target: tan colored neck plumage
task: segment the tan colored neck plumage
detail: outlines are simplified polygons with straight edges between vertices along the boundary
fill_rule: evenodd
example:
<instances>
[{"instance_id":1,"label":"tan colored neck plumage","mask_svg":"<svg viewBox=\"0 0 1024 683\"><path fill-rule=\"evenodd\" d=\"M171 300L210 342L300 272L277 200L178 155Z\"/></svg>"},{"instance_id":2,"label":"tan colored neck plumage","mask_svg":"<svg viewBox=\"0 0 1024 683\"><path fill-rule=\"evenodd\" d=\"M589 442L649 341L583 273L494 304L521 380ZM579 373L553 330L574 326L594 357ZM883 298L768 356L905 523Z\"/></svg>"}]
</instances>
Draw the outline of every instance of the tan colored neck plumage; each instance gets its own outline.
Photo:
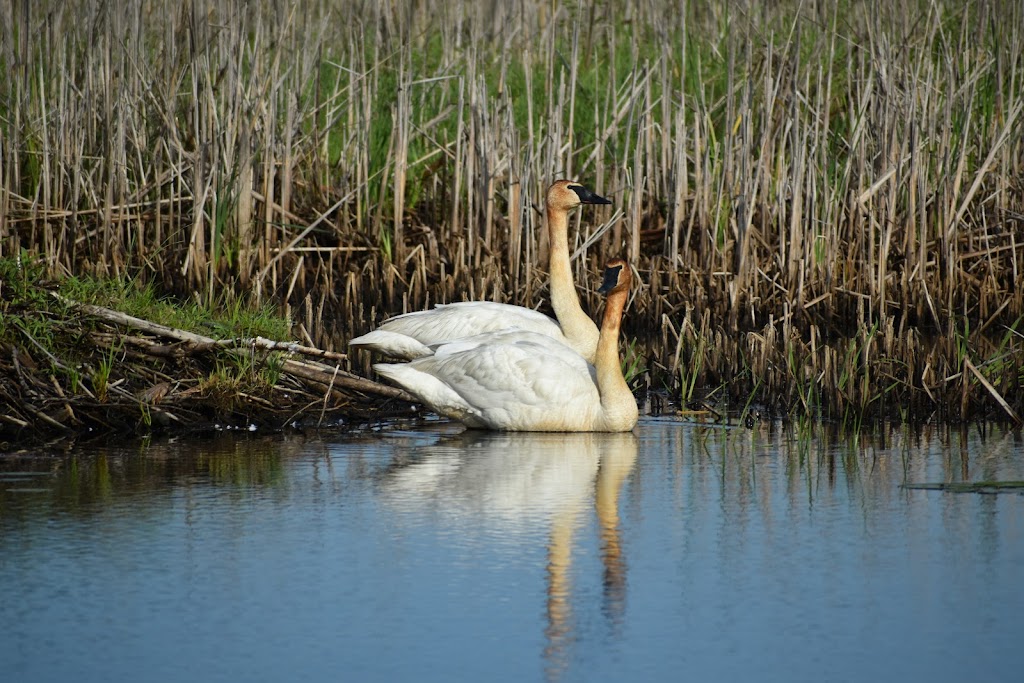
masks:
<instances>
[{"instance_id":1,"label":"tan colored neck plumage","mask_svg":"<svg viewBox=\"0 0 1024 683\"><path fill-rule=\"evenodd\" d=\"M568 213L564 210L553 209L549 207L547 211L549 242L549 264L551 305L566 338L581 340L591 340L591 348L596 345L599 332L593 321L583 312L573 280L568 243Z\"/></svg>"},{"instance_id":2,"label":"tan colored neck plumage","mask_svg":"<svg viewBox=\"0 0 1024 683\"><path fill-rule=\"evenodd\" d=\"M634 420L637 408L636 403L622 373L619 355L619 339L622 314L628 295L628 288L620 288L607 295L605 309L594 363L597 377L597 385L601 398L602 409L610 427L614 427L619 420L626 421Z\"/></svg>"}]
</instances>

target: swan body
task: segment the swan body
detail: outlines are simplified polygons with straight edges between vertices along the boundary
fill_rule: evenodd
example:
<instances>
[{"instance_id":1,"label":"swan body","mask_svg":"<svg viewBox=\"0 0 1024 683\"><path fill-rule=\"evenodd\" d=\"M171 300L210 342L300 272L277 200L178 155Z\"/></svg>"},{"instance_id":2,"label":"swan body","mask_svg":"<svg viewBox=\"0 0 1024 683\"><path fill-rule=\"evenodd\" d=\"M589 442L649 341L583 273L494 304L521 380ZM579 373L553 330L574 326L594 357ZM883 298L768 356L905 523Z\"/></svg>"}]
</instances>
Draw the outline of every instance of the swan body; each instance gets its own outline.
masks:
<instances>
[{"instance_id":1,"label":"swan body","mask_svg":"<svg viewBox=\"0 0 1024 683\"><path fill-rule=\"evenodd\" d=\"M593 366L577 352L553 338L527 331L511 330L485 334L440 344L433 349L434 353L404 364L381 363L374 365L376 371L413 394L434 411L474 428L517 431L616 432L631 430L638 418L637 404L622 375L618 352L619 327L631 279L629 268L625 261L615 260L606 269L604 291L610 290Z\"/></svg>"},{"instance_id":2,"label":"swan body","mask_svg":"<svg viewBox=\"0 0 1024 683\"><path fill-rule=\"evenodd\" d=\"M400 360L411 360L432 355L434 346L442 342L483 333L494 332L511 328L531 331L549 337L574 350L588 360L593 360L599 334L597 327L582 309L573 283L568 243L568 212L582 204L611 204L609 200L597 195L579 183L567 180L559 180L550 186L546 195L546 209L549 238L549 266L551 301L557 320L526 307L486 301L477 301L438 305L434 308L391 317L376 329L349 342L349 347L369 349Z\"/></svg>"},{"instance_id":3,"label":"swan body","mask_svg":"<svg viewBox=\"0 0 1024 683\"><path fill-rule=\"evenodd\" d=\"M574 350L548 337L518 329L475 336L441 345L432 356L424 357L407 364L378 364L373 367L379 374L406 388L438 413L458 420L470 427L528 431L591 431L586 427L594 422L593 407L600 404L592 367ZM552 406L584 406L583 410L573 410L569 416L551 412Z\"/></svg>"}]
</instances>

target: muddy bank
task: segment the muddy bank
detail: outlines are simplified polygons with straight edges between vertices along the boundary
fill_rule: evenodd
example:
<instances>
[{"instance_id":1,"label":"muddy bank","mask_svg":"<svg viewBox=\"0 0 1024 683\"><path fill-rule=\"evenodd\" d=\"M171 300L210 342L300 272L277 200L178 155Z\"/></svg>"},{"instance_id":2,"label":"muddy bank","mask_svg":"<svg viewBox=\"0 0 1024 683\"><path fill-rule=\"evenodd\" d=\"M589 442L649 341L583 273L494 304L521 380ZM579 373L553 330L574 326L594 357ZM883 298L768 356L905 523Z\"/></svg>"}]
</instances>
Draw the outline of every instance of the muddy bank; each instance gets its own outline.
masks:
<instances>
[{"instance_id":1,"label":"muddy bank","mask_svg":"<svg viewBox=\"0 0 1024 683\"><path fill-rule=\"evenodd\" d=\"M0 451L58 437L87 434L138 434L216 429L348 428L371 421L415 414L417 409L405 392L344 371L345 355L292 343L258 337L218 339L163 325L106 308L68 300L53 290L45 292L52 305L46 309L27 310L21 302L3 301L4 340L0 346Z\"/></svg>"}]
</instances>

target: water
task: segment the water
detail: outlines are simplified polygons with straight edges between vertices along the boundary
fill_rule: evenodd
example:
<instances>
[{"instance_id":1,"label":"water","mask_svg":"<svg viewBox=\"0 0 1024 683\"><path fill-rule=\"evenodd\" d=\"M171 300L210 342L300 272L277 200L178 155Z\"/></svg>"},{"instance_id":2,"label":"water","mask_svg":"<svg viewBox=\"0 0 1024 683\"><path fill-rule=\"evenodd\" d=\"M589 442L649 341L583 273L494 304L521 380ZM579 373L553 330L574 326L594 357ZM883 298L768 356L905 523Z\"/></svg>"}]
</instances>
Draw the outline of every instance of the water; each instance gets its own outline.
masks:
<instances>
[{"instance_id":1,"label":"water","mask_svg":"<svg viewBox=\"0 0 1024 683\"><path fill-rule=\"evenodd\" d=\"M237 436L76 448L60 458L0 458L0 665L7 681L479 681L757 680L762 681L1017 680L1024 665L1024 497L1017 490L996 495L901 489L904 482L1024 480L1024 447L1019 436L997 430L899 429L839 440L820 429L711 427L649 418L627 435L466 435L445 423L326 438Z\"/></svg>"}]
</instances>

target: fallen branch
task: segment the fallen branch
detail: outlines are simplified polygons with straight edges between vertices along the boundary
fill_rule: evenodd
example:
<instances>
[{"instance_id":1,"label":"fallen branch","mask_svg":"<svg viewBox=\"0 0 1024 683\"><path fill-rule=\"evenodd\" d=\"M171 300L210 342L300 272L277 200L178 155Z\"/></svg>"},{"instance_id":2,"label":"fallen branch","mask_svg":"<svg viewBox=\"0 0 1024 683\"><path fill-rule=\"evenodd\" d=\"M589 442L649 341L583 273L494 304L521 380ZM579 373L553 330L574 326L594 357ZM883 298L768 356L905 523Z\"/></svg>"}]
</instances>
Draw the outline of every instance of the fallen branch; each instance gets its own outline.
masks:
<instances>
[{"instance_id":1,"label":"fallen branch","mask_svg":"<svg viewBox=\"0 0 1024 683\"><path fill-rule=\"evenodd\" d=\"M330 358L344 358L344 355L287 342L274 341L260 337L218 340L184 330L173 328L96 305L80 303L53 293L55 297L68 306L113 324L136 329L157 336L182 342L181 356L218 349L230 351L252 353L256 349L271 350ZM288 359L283 362L282 372L327 386L334 386L385 398L416 402L413 396L403 390L376 382L342 370L338 367L315 362L306 362ZM167 347L153 344L154 355L168 355ZM146 344L138 344L138 338L127 338L135 345L145 348ZM177 347L170 347L172 356Z\"/></svg>"}]
</instances>

